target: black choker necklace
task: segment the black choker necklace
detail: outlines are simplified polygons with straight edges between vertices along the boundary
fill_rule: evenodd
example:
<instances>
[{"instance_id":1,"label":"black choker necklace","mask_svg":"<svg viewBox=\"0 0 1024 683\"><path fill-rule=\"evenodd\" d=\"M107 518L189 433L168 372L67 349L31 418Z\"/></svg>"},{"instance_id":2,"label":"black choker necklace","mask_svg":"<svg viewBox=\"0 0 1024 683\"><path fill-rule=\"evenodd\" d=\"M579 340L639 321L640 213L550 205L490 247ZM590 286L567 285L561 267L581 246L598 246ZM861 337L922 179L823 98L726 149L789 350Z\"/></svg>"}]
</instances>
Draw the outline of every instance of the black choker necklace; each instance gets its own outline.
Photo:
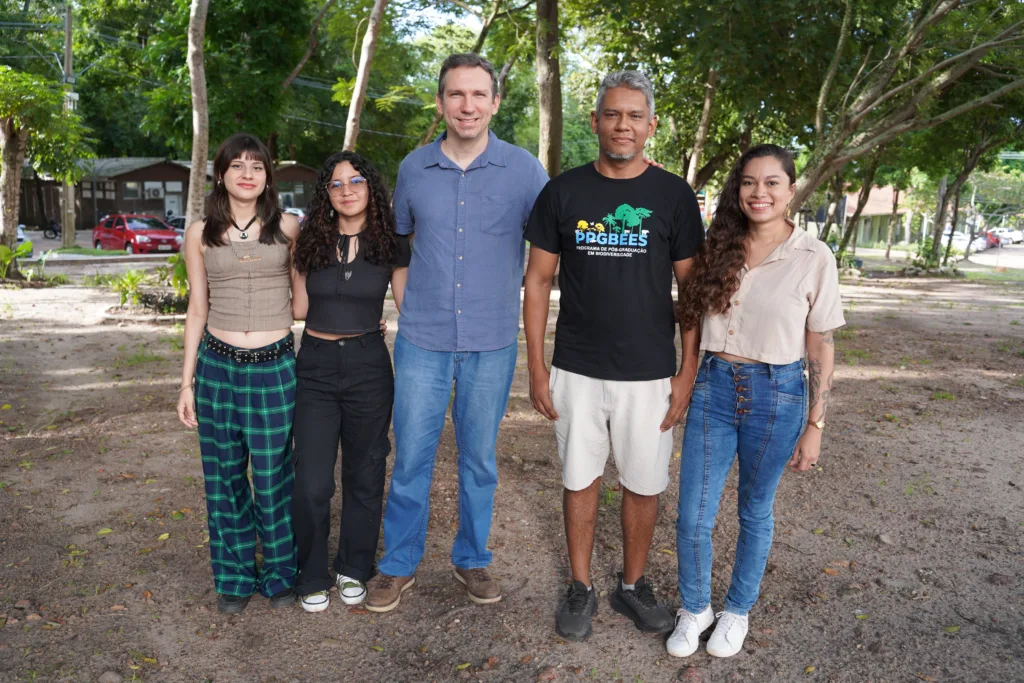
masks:
<instances>
[{"instance_id":1,"label":"black choker necklace","mask_svg":"<svg viewBox=\"0 0 1024 683\"><path fill-rule=\"evenodd\" d=\"M239 231L241 240L246 240L248 236L247 232L250 227L257 219L258 215L254 215L249 221L244 228L240 228L232 217L231 222L235 229Z\"/></svg>"}]
</instances>

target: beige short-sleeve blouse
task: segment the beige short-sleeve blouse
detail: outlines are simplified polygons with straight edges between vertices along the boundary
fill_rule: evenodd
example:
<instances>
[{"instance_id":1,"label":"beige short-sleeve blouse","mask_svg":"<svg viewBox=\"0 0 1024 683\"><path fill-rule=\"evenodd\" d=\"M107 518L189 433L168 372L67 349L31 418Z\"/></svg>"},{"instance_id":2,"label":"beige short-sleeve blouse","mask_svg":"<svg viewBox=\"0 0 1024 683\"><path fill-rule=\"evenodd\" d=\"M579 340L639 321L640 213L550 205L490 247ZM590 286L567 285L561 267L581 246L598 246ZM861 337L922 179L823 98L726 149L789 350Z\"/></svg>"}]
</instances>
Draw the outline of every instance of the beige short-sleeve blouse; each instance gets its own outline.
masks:
<instances>
[{"instance_id":1,"label":"beige short-sleeve blouse","mask_svg":"<svg viewBox=\"0 0 1024 683\"><path fill-rule=\"evenodd\" d=\"M706 315L703 320L700 349L712 352L722 352L769 364L788 364L802 359L806 349L806 330L825 332L845 325L839 290L838 272L834 256L826 244L804 231L795 228L790 238L779 246L760 264L751 269L743 267L739 289L733 294L729 310L722 314Z\"/></svg>"}]
</instances>

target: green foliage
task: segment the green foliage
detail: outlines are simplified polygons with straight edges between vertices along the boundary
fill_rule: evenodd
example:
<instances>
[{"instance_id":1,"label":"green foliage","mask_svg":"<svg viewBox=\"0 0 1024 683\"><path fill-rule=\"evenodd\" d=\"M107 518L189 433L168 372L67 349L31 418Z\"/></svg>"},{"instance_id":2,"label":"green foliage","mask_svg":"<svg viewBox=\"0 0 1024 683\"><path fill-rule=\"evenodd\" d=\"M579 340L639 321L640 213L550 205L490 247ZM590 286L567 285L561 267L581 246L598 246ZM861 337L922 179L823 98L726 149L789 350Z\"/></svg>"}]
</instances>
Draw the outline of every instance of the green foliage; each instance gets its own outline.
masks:
<instances>
[{"instance_id":1,"label":"green foliage","mask_svg":"<svg viewBox=\"0 0 1024 683\"><path fill-rule=\"evenodd\" d=\"M5 279L12 263L19 259L29 256L32 252L32 242L24 242L12 250L5 245L0 245L0 279Z\"/></svg>"},{"instance_id":2,"label":"green foliage","mask_svg":"<svg viewBox=\"0 0 1024 683\"><path fill-rule=\"evenodd\" d=\"M139 303L140 289L145 282L146 276L142 271L132 269L125 272L112 283L112 289L120 295L120 306L124 306L126 302L131 301L132 305L136 305Z\"/></svg>"},{"instance_id":3,"label":"green foliage","mask_svg":"<svg viewBox=\"0 0 1024 683\"><path fill-rule=\"evenodd\" d=\"M86 274L83 279L83 284L88 287L112 288L119 276L107 273Z\"/></svg>"},{"instance_id":4,"label":"green foliage","mask_svg":"<svg viewBox=\"0 0 1024 683\"><path fill-rule=\"evenodd\" d=\"M927 269L937 268L939 265L941 254L937 258L933 251L933 238L930 234L921 242L917 243L913 265L918 268Z\"/></svg>"},{"instance_id":5,"label":"green foliage","mask_svg":"<svg viewBox=\"0 0 1024 683\"><path fill-rule=\"evenodd\" d=\"M166 265L158 266L156 274L157 281L162 285L172 287L179 298L186 298L189 289L186 264L184 256L180 254L174 254L169 257Z\"/></svg>"}]
</instances>

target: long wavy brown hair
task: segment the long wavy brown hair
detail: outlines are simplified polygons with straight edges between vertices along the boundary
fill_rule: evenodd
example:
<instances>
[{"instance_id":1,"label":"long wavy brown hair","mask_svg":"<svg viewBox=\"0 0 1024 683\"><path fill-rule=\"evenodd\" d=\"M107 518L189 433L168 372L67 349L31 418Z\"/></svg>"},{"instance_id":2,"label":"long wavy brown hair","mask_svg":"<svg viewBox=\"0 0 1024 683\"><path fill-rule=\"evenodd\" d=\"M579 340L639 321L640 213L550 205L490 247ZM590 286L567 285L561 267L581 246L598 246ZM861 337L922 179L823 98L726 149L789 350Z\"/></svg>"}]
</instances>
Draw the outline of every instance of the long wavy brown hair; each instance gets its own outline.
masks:
<instances>
[{"instance_id":1,"label":"long wavy brown hair","mask_svg":"<svg viewBox=\"0 0 1024 683\"><path fill-rule=\"evenodd\" d=\"M748 219L741 209L739 194L743 170L752 159L773 157L780 162L792 185L797 180L792 154L783 148L773 144L763 144L750 149L735 162L722 188L718 206L705 240L697 251L691 275L681 289L676 307L676 315L684 330L698 326L705 314L724 314L730 310L732 296L740 286L740 274L746 258L745 239L749 231Z\"/></svg>"},{"instance_id":2,"label":"long wavy brown hair","mask_svg":"<svg viewBox=\"0 0 1024 683\"><path fill-rule=\"evenodd\" d=\"M257 199L257 213L261 226L259 242L266 245L289 242L280 225L281 212L278 202L278 197L273 181L273 161L267 147L257 137L244 133L238 133L226 139L217 150L213 162L214 187L206 202L206 221L201 240L206 246L225 246L225 234L232 224L229 196L222 180L234 160L247 159L262 162L266 173L266 186Z\"/></svg>"},{"instance_id":3,"label":"long wavy brown hair","mask_svg":"<svg viewBox=\"0 0 1024 683\"><path fill-rule=\"evenodd\" d=\"M347 161L367 182L369 193L364 228L359 237L364 259L368 262L377 265L395 265L398 239L394 227L395 222L391 201L391 194L384 179L369 160L355 152L343 151L331 155L325 162L320 172L303 228L298 239L292 260L298 272L306 274L312 271L325 268L335 262L338 233L337 213L331 204L328 192L328 184L338 164Z\"/></svg>"}]
</instances>

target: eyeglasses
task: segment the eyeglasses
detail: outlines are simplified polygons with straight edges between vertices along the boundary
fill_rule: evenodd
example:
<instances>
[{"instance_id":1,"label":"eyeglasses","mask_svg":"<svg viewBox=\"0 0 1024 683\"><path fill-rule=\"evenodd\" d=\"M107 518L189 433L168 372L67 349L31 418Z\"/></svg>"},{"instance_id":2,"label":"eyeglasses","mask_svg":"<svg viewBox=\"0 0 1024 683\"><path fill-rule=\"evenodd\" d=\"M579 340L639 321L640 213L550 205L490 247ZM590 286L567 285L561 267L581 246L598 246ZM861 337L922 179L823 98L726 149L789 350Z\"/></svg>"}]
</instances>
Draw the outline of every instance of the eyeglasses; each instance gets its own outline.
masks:
<instances>
[{"instance_id":1,"label":"eyeglasses","mask_svg":"<svg viewBox=\"0 0 1024 683\"><path fill-rule=\"evenodd\" d=\"M330 180L326 185L328 193L333 196L338 196L343 194L345 185L350 186L353 191L358 191L367 187L368 180L361 176L353 176L347 183L339 180Z\"/></svg>"}]
</instances>

